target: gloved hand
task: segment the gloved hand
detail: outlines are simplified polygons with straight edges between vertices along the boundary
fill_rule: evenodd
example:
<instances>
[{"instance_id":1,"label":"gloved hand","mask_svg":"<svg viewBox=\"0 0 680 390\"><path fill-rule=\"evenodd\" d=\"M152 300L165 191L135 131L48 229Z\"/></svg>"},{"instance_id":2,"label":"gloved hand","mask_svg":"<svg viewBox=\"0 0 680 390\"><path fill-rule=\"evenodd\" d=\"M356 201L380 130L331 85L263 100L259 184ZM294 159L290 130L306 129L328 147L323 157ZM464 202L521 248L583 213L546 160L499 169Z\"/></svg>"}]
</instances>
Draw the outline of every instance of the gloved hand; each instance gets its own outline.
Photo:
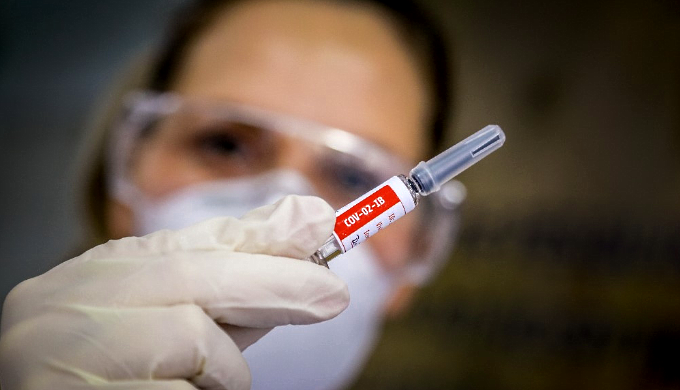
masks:
<instances>
[{"instance_id":1,"label":"gloved hand","mask_svg":"<svg viewBox=\"0 0 680 390\"><path fill-rule=\"evenodd\" d=\"M240 352L265 334L271 327L287 324L308 324L330 319L344 310L349 301L346 285L326 268L299 259L308 256L322 244L332 232L335 218L334 210L319 198L290 196L273 205L253 210L241 219L216 218L179 231L160 231L141 238L125 238L98 246L42 275L21 283L11 291L5 302L0 339L0 382L4 390L29 389L226 389L249 389L250 372Z\"/></svg>"}]
</instances>

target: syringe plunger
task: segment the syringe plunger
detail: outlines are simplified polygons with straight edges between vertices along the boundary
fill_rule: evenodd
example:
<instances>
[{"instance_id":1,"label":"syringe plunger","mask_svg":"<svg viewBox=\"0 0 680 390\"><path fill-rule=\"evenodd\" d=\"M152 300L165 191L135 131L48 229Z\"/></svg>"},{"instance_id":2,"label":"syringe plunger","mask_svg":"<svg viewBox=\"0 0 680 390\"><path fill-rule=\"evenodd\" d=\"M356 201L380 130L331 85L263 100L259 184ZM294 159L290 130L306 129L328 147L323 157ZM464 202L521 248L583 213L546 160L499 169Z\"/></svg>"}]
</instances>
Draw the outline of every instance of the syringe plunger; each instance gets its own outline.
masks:
<instances>
[{"instance_id":1,"label":"syringe plunger","mask_svg":"<svg viewBox=\"0 0 680 390\"><path fill-rule=\"evenodd\" d=\"M488 125L467 138L441 153L426 162L420 162L410 173L410 178L418 184L420 195L428 195L439 190L442 185L495 150L502 146L505 141L505 134L498 125Z\"/></svg>"}]
</instances>

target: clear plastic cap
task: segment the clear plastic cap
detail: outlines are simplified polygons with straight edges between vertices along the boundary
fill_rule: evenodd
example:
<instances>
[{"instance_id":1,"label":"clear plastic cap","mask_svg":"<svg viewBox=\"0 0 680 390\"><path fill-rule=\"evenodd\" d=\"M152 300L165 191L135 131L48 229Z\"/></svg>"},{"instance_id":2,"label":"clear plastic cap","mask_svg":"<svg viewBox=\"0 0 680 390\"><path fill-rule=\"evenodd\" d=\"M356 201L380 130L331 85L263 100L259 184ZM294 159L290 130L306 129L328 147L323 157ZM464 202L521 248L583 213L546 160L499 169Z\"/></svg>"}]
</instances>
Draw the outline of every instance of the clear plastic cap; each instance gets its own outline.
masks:
<instances>
[{"instance_id":1,"label":"clear plastic cap","mask_svg":"<svg viewBox=\"0 0 680 390\"><path fill-rule=\"evenodd\" d=\"M505 134L498 125L488 125L467 138L441 153L426 162L421 162L410 171L410 176L418 185L420 195L428 195L439 190L441 186L503 145L505 141Z\"/></svg>"}]
</instances>

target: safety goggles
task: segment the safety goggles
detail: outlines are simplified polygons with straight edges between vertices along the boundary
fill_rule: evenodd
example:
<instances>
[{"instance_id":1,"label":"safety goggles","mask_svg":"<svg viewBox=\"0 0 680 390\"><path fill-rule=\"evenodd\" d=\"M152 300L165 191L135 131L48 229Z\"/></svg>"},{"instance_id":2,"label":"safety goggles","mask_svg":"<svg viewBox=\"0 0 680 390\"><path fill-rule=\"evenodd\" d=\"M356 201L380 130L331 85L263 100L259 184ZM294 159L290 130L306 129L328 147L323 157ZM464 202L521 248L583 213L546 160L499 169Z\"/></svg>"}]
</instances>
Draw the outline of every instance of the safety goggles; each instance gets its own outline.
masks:
<instances>
[{"instance_id":1,"label":"safety goggles","mask_svg":"<svg viewBox=\"0 0 680 390\"><path fill-rule=\"evenodd\" d=\"M127 96L123 115L113 134L109 159L111 177L129 179L136 152L144 142L153 138L160 139L177 149L178 157L195 160L196 165L210 171L210 177L225 179L244 177L261 174L281 167L284 154L291 152L302 162L303 172L313 186L317 194L337 209L352 201L396 174L408 173L412 165L378 145L347 131L245 105L189 99L173 93L135 92ZM459 182L451 182L438 192L422 199L417 211L421 216L423 235L419 240L418 258L428 264L425 273L431 273L434 257L442 258L454 240L459 207L465 196L464 188Z\"/></svg>"}]
</instances>

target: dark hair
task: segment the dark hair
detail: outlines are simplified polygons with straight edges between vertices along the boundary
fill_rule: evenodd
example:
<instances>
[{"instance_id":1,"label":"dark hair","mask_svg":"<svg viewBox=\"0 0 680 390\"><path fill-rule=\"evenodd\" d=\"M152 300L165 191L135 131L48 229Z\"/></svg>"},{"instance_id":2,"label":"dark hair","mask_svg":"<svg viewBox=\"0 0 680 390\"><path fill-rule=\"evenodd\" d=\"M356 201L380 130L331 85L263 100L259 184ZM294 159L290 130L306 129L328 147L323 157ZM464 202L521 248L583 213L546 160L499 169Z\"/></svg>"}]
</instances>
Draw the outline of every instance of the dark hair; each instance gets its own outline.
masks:
<instances>
[{"instance_id":1,"label":"dark hair","mask_svg":"<svg viewBox=\"0 0 680 390\"><path fill-rule=\"evenodd\" d=\"M433 154L439 150L449 123L452 108L451 77L452 66L449 55L450 51L443 34L438 25L416 1L343 0L323 0L345 4L352 4L372 6L383 12L394 25L403 41L416 60L432 94L431 135L429 150ZM169 89L185 58L187 51L220 11L243 0L198 0L189 4L183 12L178 13L179 17L171 27L170 33L160 52L156 63L151 75L150 88L159 91L165 91Z\"/></svg>"}]
</instances>

